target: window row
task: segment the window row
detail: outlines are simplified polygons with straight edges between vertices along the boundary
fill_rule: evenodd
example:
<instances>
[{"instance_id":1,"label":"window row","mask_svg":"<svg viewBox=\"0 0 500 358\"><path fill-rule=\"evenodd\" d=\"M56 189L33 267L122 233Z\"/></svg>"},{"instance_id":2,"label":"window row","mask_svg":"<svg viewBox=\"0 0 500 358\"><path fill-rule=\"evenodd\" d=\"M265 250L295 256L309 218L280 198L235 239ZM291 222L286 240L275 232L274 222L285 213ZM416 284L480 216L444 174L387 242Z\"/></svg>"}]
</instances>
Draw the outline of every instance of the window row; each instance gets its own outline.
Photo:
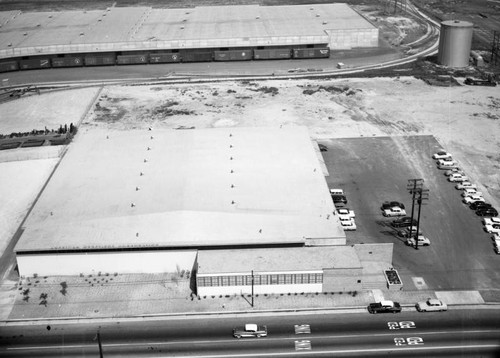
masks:
<instances>
[{"instance_id":1,"label":"window row","mask_svg":"<svg viewBox=\"0 0 500 358\"><path fill-rule=\"evenodd\" d=\"M253 275L253 285L268 285L291 284L306 284L323 283L323 273L306 273L304 274L280 274L258 275ZM236 286L252 285L252 275L236 275L234 276L197 277L197 283L198 287Z\"/></svg>"}]
</instances>

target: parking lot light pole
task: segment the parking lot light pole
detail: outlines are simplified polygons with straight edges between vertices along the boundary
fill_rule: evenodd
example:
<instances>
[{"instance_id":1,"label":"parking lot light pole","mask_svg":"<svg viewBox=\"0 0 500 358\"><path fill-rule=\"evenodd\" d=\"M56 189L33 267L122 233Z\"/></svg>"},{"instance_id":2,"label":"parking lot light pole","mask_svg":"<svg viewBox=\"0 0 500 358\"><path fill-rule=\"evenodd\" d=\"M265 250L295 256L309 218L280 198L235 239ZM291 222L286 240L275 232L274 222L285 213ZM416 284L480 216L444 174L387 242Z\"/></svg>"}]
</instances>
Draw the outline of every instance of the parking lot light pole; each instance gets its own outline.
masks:
<instances>
[{"instance_id":1,"label":"parking lot light pole","mask_svg":"<svg viewBox=\"0 0 500 358\"><path fill-rule=\"evenodd\" d=\"M421 207L423 203L423 200L428 200L428 195L429 189L425 189L421 188L418 192L418 196L417 200L418 208L416 236L415 245L415 249L418 250L418 234L420 225L420 221Z\"/></svg>"}]
</instances>

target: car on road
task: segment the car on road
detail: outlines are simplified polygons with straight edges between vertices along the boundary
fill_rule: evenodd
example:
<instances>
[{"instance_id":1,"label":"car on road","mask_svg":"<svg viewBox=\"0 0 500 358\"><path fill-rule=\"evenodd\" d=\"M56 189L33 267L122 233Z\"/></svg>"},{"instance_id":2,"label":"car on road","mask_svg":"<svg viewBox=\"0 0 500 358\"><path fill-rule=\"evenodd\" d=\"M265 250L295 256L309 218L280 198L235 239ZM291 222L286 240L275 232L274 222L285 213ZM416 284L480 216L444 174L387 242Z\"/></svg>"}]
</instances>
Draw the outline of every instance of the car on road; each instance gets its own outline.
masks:
<instances>
[{"instance_id":1,"label":"car on road","mask_svg":"<svg viewBox=\"0 0 500 358\"><path fill-rule=\"evenodd\" d=\"M466 176L458 173L453 173L448 177L448 181L453 182L460 182L467 181L470 179Z\"/></svg>"},{"instance_id":2,"label":"car on road","mask_svg":"<svg viewBox=\"0 0 500 358\"><path fill-rule=\"evenodd\" d=\"M405 208L404 204L397 201L385 201L381 206L381 210L389 209L393 207L398 207L402 209L406 209Z\"/></svg>"},{"instance_id":3,"label":"car on road","mask_svg":"<svg viewBox=\"0 0 500 358\"><path fill-rule=\"evenodd\" d=\"M409 238L410 236L410 227L411 229L411 237L417 236L417 227L415 226L409 226L401 230L398 231L398 236L405 238ZM423 235L423 233L421 229L419 227L418 234L419 235Z\"/></svg>"},{"instance_id":4,"label":"car on road","mask_svg":"<svg viewBox=\"0 0 500 358\"><path fill-rule=\"evenodd\" d=\"M418 302L415 306L418 312L423 312L442 311L446 311L447 309L447 304L437 299L428 298L426 301Z\"/></svg>"},{"instance_id":5,"label":"car on road","mask_svg":"<svg viewBox=\"0 0 500 358\"><path fill-rule=\"evenodd\" d=\"M473 195L471 196L465 197L462 201L466 204L471 204L475 202L482 201L484 202L485 201L483 197L479 195Z\"/></svg>"},{"instance_id":6,"label":"car on road","mask_svg":"<svg viewBox=\"0 0 500 358\"><path fill-rule=\"evenodd\" d=\"M355 218L355 213L353 210L343 207L345 208L337 208L336 210L341 220L344 218Z\"/></svg>"},{"instance_id":7,"label":"car on road","mask_svg":"<svg viewBox=\"0 0 500 358\"><path fill-rule=\"evenodd\" d=\"M489 224L484 226L484 230L489 233L496 233L500 234L500 224Z\"/></svg>"},{"instance_id":8,"label":"car on road","mask_svg":"<svg viewBox=\"0 0 500 358\"><path fill-rule=\"evenodd\" d=\"M378 302L374 303L370 303L368 307L368 312L373 314L380 313L397 313L401 312L402 309L399 303L387 300L385 300Z\"/></svg>"},{"instance_id":9,"label":"car on road","mask_svg":"<svg viewBox=\"0 0 500 358\"><path fill-rule=\"evenodd\" d=\"M406 211L403 209L399 207L391 207L391 208L383 210L383 216L388 217L406 216Z\"/></svg>"},{"instance_id":10,"label":"car on road","mask_svg":"<svg viewBox=\"0 0 500 358\"><path fill-rule=\"evenodd\" d=\"M246 324L242 327L238 327L234 329L233 330L233 337L238 338L255 338L266 337L267 335L267 327L264 325L260 326L256 324Z\"/></svg>"},{"instance_id":11,"label":"car on road","mask_svg":"<svg viewBox=\"0 0 500 358\"><path fill-rule=\"evenodd\" d=\"M346 196L344 195L331 195L331 197L335 205L342 205L347 203L348 202Z\"/></svg>"},{"instance_id":12,"label":"car on road","mask_svg":"<svg viewBox=\"0 0 500 358\"><path fill-rule=\"evenodd\" d=\"M357 228L355 222L356 221L352 218L348 218L350 219L340 219L341 225L344 231L355 231Z\"/></svg>"},{"instance_id":13,"label":"car on road","mask_svg":"<svg viewBox=\"0 0 500 358\"><path fill-rule=\"evenodd\" d=\"M475 211L476 215L484 217L496 217L498 216L498 212L495 208L491 207L481 207Z\"/></svg>"},{"instance_id":14,"label":"car on road","mask_svg":"<svg viewBox=\"0 0 500 358\"><path fill-rule=\"evenodd\" d=\"M411 217L406 216L392 221L391 224L392 227L399 227L397 228L403 227L407 227L412 225L417 225L417 220L415 219L412 221Z\"/></svg>"},{"instance_id":15,"label":"car on road","mask_svg":"<svg viewBox=\"0 0 500 358\"><path fill-rule=\"evenodd\" d=\"M419 235L418 238L418 246L430 246L430 240L427 238L421 235ZM416 242L415 237L411 237L413 238L408 238L406 241L406 245L414 247L417 245L417 240Z\"/></svg>"},{"instance_id":16,"label":"car on road","mask_svg":"<svg viewBox=\"0 0 500 358\"><path fill-rule=\"evenodd\" d=\"M471 204L470 207L473 210L478 210L484 208L491 208L492 206L492 205L483 201L478 201L476 202Z\"/></svg>"},{"instance_id":17,"label":"car on road","mask_svg":"<svg viewBox=\"0 0 500 358\"><path fill-rule=\"evenodd\" d=\"M451 168L453 169L446 170L444 173L445 176L450 176L452 174L456 173L460 174L465 175L465 171L464 173L460 168Z\"/></svg>"},{"instance_id":18,"label":"car on road","mask_svg":"<svg viewBox=\"0 0 500 358\"><path fill-rule=\"evenodd\" d=\"M479 192L475 189L467 188L466 190L465 188L461 194L462 197L465 197L474 195L478 195L482 196L482 192Z\"/></svg>"},{"instance_id":19,"label":"car on road","mask_svg":"<svg viewBox=\"0 0 500 358\"><path fill-rule=\"evenodd\" d=\"M438 152L432 155L432 158L436 160L450 158L450 159L452 158L451 154L445 151L438 151Z\"/></svg>"},{"instance_id":20,"label":"car on road","mask_svg":"<svg viewBox=\"0 0 500 358\"><path fill-rule=\"evenodd\" d=\"M465 182L461 182L455 185L455 188L459 190L463 190L467 188L473 189L477 189L477 185L473 184L468 181L463 181Z\"/></svg>"}]
</instances>

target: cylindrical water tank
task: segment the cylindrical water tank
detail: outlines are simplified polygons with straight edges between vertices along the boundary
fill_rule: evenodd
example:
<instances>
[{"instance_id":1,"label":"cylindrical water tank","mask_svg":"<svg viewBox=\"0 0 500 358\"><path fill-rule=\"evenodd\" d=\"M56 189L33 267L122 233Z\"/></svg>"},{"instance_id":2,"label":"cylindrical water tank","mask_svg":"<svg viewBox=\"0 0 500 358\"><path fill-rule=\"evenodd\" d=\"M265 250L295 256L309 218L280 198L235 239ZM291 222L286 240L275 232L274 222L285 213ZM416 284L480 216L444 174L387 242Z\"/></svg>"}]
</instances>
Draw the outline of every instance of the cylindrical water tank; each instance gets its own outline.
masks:
<instances>
[{"instance_id":1,"label":"cylindrical water tank","mask_svg":"<svg viewBox=\"0 0 500 358\"><path fill-rule=\"evenodd\" d=\"M441 28L439 44L438 61L441 65L452 67L467 67L469 64L469 59L472 41L473 29L473 24L469 22L456 20L450 20L441 22Z\"/></svg>"}]
</instances>

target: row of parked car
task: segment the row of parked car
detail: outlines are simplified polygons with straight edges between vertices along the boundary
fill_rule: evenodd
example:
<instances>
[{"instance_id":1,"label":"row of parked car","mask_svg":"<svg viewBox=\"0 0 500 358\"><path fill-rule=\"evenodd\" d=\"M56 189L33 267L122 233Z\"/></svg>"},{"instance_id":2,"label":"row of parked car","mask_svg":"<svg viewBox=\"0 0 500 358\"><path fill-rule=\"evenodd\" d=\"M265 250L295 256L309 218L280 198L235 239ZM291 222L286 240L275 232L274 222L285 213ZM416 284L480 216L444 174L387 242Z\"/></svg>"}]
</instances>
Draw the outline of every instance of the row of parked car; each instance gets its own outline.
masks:
<instances>
[{"instance_id":1,"label":"row of parked car","mask_svg":"<svg viewBox=\"0 0 500 358\"><path fill-rule=\"evenodd\" d=\"M372 303L367 307L369 313L375 314L380 313L398 313L402 311L402 308L399 302L396 302L388 300L383 300L383 301ZM426 301L418 302L415 306L418 312L427 312L446 311L448 307L447 308L447 304L440 300L436 299L428 298Z\"/></svg>"},{"instance_id":2,"label":"row of parked car","mask_svg":"<svg viewBox=\"0 0 500 358\"><path fill-rule=\"evenodd\" d=\"M344 193L343 189L330 189L330 193L333 201L343 229L346 231L353 231L357 229L355 221L355 212L348 208L344 206L348 203L346 195Z\"/></svg>"},{"instance_id":3,"label":"row of parked car","mask_svg":"<svg viewBox=\"0 0 500 358\"><path fill-rule=\"evenodd\" d=\"M437 160L438 169L447 169L444 173L448 178L448 181L458 183L454 186L457 190L461 190L462 202L468 205L470 209L475 211L476 215L484 217L483 222L485 231L493 234L495 252L500 255L500 220L498 217L498 211L491 204L486 202L481 191L477 191L477 185L470 182L469 178L466 175L459 167L457 162L453 160L451 154L445 151L439 151L433 155L433 159Z\"/></svg>"}]
</instances>

